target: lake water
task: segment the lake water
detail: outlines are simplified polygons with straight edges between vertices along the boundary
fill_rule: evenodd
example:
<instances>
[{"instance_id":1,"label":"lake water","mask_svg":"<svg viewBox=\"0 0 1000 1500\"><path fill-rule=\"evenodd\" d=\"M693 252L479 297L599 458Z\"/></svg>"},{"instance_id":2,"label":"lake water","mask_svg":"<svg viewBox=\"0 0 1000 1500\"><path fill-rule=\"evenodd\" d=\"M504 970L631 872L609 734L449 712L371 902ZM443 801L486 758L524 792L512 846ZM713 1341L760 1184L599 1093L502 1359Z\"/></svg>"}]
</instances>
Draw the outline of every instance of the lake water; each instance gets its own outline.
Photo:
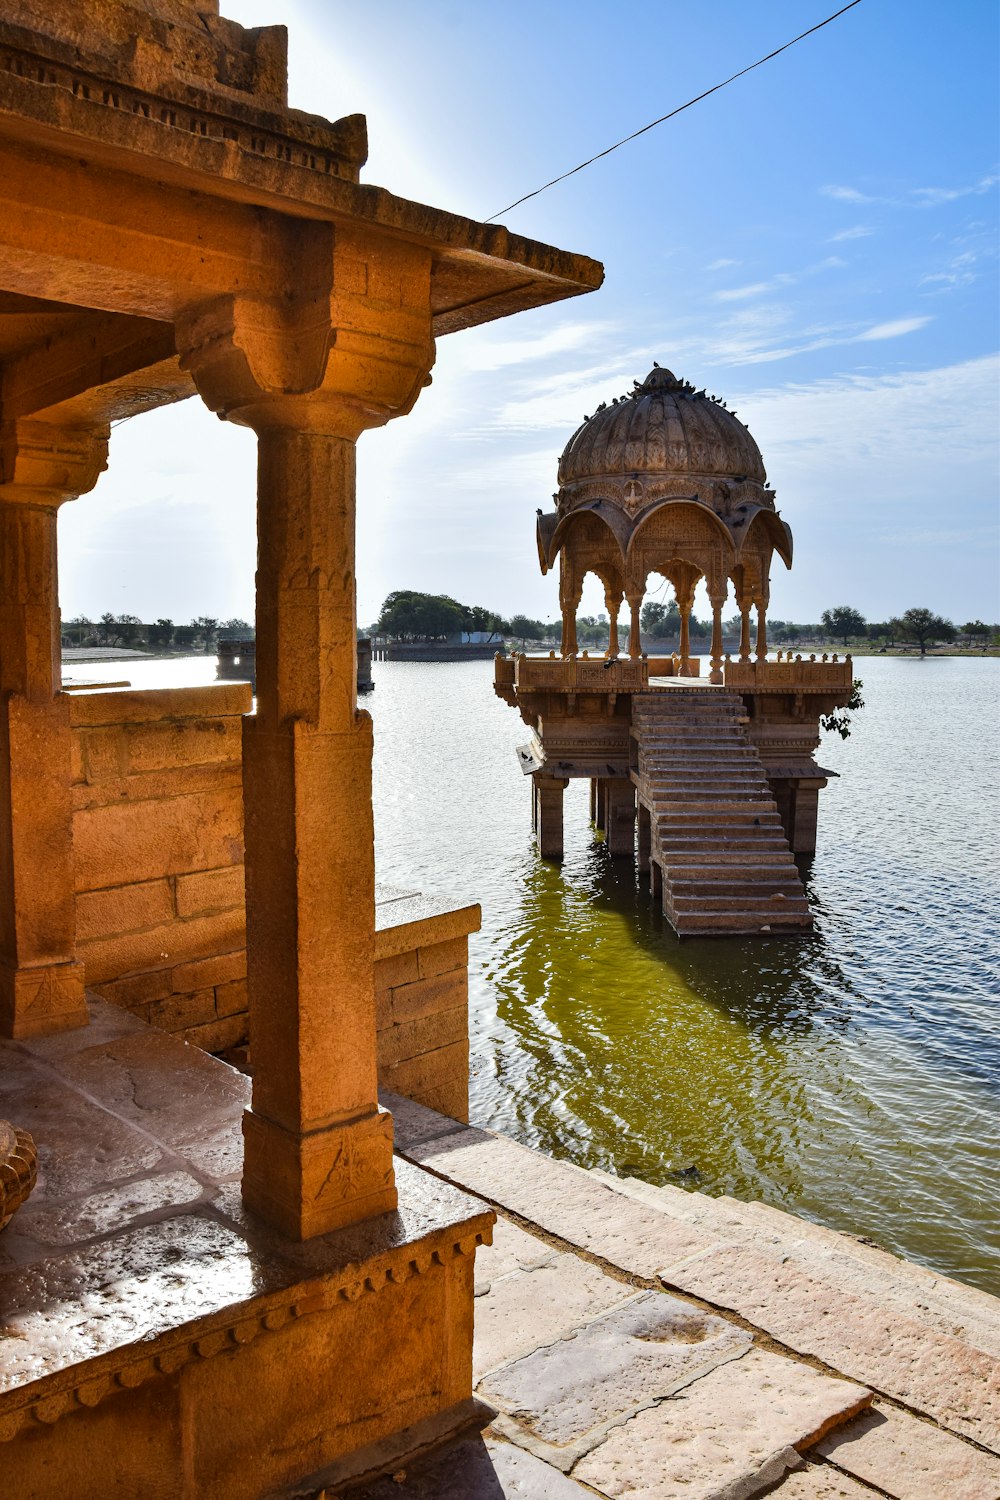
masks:
<instances>
[{"instance_id":1,"label":"lake water","mask_svg":"<svg viewBox=\"0 0 1000 1500\"><path fill-rule=\"evenodd\" d=\"M842 775L821 794L818 850L805 873L817 934L806 940L676 940L626 862L610 862L589 824L587 783L572 783L565 797L566 854L559 868L537 859L530 828L529 791L513 752L529 735L516 713L492 695L492 663L374 664L376 691L366 699L376 727L375 801L379 879L482 902L483 929L470 943L473 1120L583 1165L771 1203L857 1234L949 1274L1000 1292L1000 973L996 937L1000 871L1000 660L874 657L858 661L866 704L848 741L826 735L819 760ZM77 677L130 677L136 686L212 680L213 662L195 660L72 668Z\"/></svg>"}]
</instances>

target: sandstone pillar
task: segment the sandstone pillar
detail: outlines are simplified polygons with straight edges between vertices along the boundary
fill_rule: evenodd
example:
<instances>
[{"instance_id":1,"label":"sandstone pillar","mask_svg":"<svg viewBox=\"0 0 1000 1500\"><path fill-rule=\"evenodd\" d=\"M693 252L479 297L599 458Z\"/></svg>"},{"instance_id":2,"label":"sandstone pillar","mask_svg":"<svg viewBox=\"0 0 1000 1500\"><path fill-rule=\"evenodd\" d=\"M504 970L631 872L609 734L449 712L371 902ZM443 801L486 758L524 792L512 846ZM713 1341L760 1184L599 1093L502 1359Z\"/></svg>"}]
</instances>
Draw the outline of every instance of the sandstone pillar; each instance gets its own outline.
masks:
<instances>
[{"instance_id":1,"label":"sandstone pillar","mask_svg":"<svg viewBox=\"0 0 1000 1500\"><path fill-rule=\"evenodd\" d=\"M618 658L619 650L618 616L621 606L623 595L606 592L605 601L609 617L609 636L608 659Z\"/></svg>"},{"instance_id":2,"label":"sandstone pillar","mask_svg":"<svg viewBox=\"0 0 1000 1500\"><path fill-rule=\"evenodd\" d=\"M721 684L723 680L722 664L723 652L722 613L727 597L724 583L719 591L712 591L710 598L712 609L711 669L709 680L714 684Z\"/></svg>"},{"instance_id":3,"label":"sandstone pillar","mask_svg":"<svg viewBox=\"0 0 1000 1500\"><path fill-rule=\"evenodd\" d=\"M766 618L767 596L758 596L756 602L757 624L756 656L758 661L766 661L767 653Z\"/></svg>"},{"instance_id":4,"label":"sandstone pillar","mask_svg":"<svg viewBox=\"0 0 1000 1500\"><path fill-rule=\"evenodd\" d=\"M606 783L607 790L605 836L609 855L614 858L633 856L635 847L635 790L632 782L617 778L609 778Z\"/></svg>"},{"instance_id":5,"label":"sandstone pillar","mask_svg":"<svg viewBox=\"0 0 1000 1500\"><path fill-rule=\"evenodd\" d=\"M563 657L576 656L578 649L576 623L576 614L582 592L563 549L560 560L560 600L562 624L561 653Z\"/></svg>"},{"instance_id":6,"label":"sandstone pillar","mask_svg":"<svg viewBox=\"0 0 1000 1500\"><path fill-rule=\"evenodd\" d=\"M307 1239L396 1208L390 1115L378 1107L374 981L374 846L371 795L372 724L356 704L355 442L361 431L411 409L434 358L430 330L430 257L424 250L340 233L317 241L301 276L290 263L288 302L277 307L239 296L210 305L178 328L178 342L203 398L218 414L252 428L258 435L257 713L244 721L248 992L254 1073L251 1109L244 1116L243 1198L249 1206L290 1238Z\"/></svg>"},{"instance_id":7,"label":"sandstone pillar","mask_svg":"<svg viewBox=\"0 0 1000 1500\"><path fill-rule=\"evenodd\" d=\"M640 625L640 619L643 594L628 596L630 615L629 655L633 660L638 658L642 655Z\"/></svg>"},{"instance_id":8,"label":"sandstone pillar","mask_svg":"<svg viewBox=\"0 0 1000 1500\"><path fill-rule=\"evenodd\" d=\"M741 631L739 657L740 663L748 663L751 658L751 617L752 601L750 596L744 594L739 597L738 604L741 620Z\"/></svg>"},{"instance_id":9,"label":"sandstone pillar","mask_svg":"<svg viewBox=\"0 0 1000 1500\"><path fill-rule=\"evenodd\" d=\"M638 872L641 879L648 879L650 872L649 865L651 850L651 815L648 807L639 801L638 808L638 845L637 856Z\"/></svg>"},{"instance_id":10,"label":"sandstone pillar","mask_svg":"<svg viewBox=\"0 0 1000 1500\"><path fill-rule=\"evenodd\" d=\"M693 606L693 591L685 591L683 597L679 592L677 596L680 618L680 633L679 644L680 670L682 675L688 675L690 668L690 617Z\"/></svg>"},{"instance_id":11,"label":"sandstone pillar","mask_svg":"<svg viewBox=\"0 0 1000 1500\"><path fill-rule=\"evenodd\" d=\"M70 700L61 691L56 529L58 505L92 488L106 465L108 429L68 429L20 419L0 428L0 1034L12 1037L40 1034L87 1024L83 967L76 959L75 891L72 846Z\"/></svg>"},{"instance_id":12,"label":"sandstone pillar","mask_svg":"<svg viewBox=\"0 0 1000 1500\"><path fill-rule=\"evenodd\" d=\"M569 780L534 773L537 799L537 834L540 854L543 859L557 861L563 859L563 795Z\"/></svg>"}]
</instances>

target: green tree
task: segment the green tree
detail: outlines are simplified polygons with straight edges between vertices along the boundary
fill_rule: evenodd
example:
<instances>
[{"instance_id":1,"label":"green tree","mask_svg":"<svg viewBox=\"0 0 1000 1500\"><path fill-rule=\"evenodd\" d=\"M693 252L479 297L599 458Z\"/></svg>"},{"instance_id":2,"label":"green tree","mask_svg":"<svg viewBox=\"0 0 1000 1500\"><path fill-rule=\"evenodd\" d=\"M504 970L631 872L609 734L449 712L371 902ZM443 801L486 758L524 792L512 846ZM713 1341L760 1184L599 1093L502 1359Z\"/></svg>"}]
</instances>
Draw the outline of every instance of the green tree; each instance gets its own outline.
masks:
<instances>
[{"instance_id":1,"label":"green tree","mask_svg":"<svg viewBox=\"0 0 1000 1500\"><path fill-rule=\"evenodd\" d=\"M174 622L168 618L158 618L156 622L148 627L148 639L150 646L156 649L164 649L170 645L174 634Z\"/></svg>"},{"instance_id":2,"label":"green tree","mask_svg":"<svg viewBox=\"0 0 1000 1500\"><path fill-rule=\"evenodd\" d=\"M211 650L216 644L219 620L213 617L198 616L191 620L191 625L195 632L196 638L200 637L206 651Z\"/></svg>"},{"instance_id":3,"label":"green tree","mask_svg":"<svg viewBox=\"0 0 1000 1500\"><path fill-rule=\"evenodd\" d=\"M385 600L378 621L379 632L395 639L441 639L466 629L467 612L464 607L448 596L436 596L414 591L394 591Z\"/></svg>"},{"instance_id":4,"label":"green tree","mask_svg":"<svg viewBox=\"0 0 1000 1500\"><path fill-rule=\"evenodd\" d=\"M196 627L192 624L184 626L176 626L174 632L174 643L181 648L189 648L193 646L197 633Z\"/></svg>"},{"instance_id":5,"label":"green tree","mask_svg":"<svg viewBox=\"0 0 1000 1500\"><path fill-rule=\"evenodd\" d=\"M957 632L952 622L934 613L926 608L912 608L905 611L900 620L900 632L903 638L917 642L920 646L920 656L925 655L928 644L938 641L949 643L954 640Z\"/></svg>"},{"instance_id":6,"label":"green tree","mask_svg":"<svg viewBox=\"0 0 1000 1500\"><path fill-rule=\"evenodd\" d=\"M640 628L644 635L655 638L659 635L676 631L679 626L679 610L676 599L672 599L666 602L651 600L643 605L640 614Z\"/></svg>"},{"instance_id":7,"label":"green tree","mask_svg":"<svg viewBox=\"0 0 1000 1500\"><path fill-rule=\"evenodd\" d=\"M985 647L990 635L990 627L979 619L965 623L961 628L961 632L966 638L967 643L970 647L974 641L981 641Z\"/></svg>"},{"instance_id":8,"label":"green tree","mask_svg":"<svg viewBox=\"0 0 1000 1500\"><path fill-rule=\"evenodd\" d=\"M845 605L826 610L822 614L821 619L824 630L846 647L851 637L865 635L867 623L863 615L852 607Z\"/></svg>"},{"instance_id":9,"label":"green tree","mask_svg":"<svg viewBox=\"0 0 1000 1500\"><path fill-rule=\"evenodd\" d=\"M541 641L547 633L547 627L540 621L517 613L509 620L509 633L514 637L520 639L522 649L528 639L536 642Z\"/></svg>"}]
</instances>

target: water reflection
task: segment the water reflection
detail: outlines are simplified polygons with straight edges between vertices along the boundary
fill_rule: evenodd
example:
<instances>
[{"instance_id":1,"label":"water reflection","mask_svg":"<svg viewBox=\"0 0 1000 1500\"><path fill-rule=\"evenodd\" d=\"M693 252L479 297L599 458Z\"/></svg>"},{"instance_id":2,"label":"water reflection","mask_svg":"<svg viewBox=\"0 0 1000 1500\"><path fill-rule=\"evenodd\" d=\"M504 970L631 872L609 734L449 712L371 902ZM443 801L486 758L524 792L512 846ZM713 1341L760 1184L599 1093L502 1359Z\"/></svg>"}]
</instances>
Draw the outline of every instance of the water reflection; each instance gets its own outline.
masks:
<instances>
[{"instance_id":1,"label":"water reflection","mask_svg":"<svg viewBox=\"0 0 1000 1500\"><path fill-rule=\"evenodd\" d=\"M484 927L469 947L474 1117L576 1162L768 1201L865 1236L947 1272L1000 1291L1000 1225L997 1221L1000 1095L1000 971L994 930L1000 885L998 864L1000 661L877 659L859 663L867 705L849 742L826 738L820 762L844 774L822 794L818 853L805 872L818 930L810 941L688 940L674 938L625 864L610 863L589 826L586 786L573 784L566 795L566 859L558 869L535 858L527 791L512 752L527 732L492 694L490 663L375 664L375 808L379 878L482 902ZM175 662L128 668L133 681L153 672L162 684L194 680Z\"/></svg>"}]
</instances>

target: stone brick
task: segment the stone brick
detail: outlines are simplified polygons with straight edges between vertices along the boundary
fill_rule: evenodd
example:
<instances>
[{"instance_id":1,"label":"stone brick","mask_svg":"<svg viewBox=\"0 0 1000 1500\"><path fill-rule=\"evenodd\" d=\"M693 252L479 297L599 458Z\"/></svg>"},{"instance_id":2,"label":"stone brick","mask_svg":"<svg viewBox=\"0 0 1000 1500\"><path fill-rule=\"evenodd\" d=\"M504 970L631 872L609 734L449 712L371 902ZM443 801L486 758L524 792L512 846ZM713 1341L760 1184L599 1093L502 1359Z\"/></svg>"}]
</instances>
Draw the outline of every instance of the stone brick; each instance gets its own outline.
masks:
<instances>
[{"instance_id":1,"label":"stone brick","mask_svg":"<svg viewBox=\"0 0 1000 1500\"><path fill-rule=\"evenodd\" d=\"M589 1288L581 1281L577 1257L569 1256L566 1291L560 1290L557 1263L501 1281L495 1287L500 1312L506 1291L510 1308L505 1322L521 1324L496 1335L497 1353L517 1343L532 1351L481 1383L479 1393L507 1415L503 1430L533 1449L565 1470L604 1439L609 1430L747 1353L753 1338L749 1332L711 1314L658 1292L640 1293L597 1272L603 1283ZM585 1290L597 1305L572 1328L572 1318L587 1306ZM578 1282L577 1308L569 1295ZM544 1283L550 1283L550 1296L544 1296ZM523 1287L520 1306L514 1293ZM480 1309L477 1303L477 1341Z\"/></svg>"},{"instance_id":2,"label":"stone brick","mask_svg":"<svg viewBox=\"0 0 1000 1500\"><path fill-rule=\"evenodd\" d=\"M836 1466L897 1500L935 1500L946 1495L949 1500L995 1500L1000 1494L1000 1459L991 1456L932 1425L899 1410L876 1406L820 1441L815 1451Z\"/></svg>"},{"instance_id":3,"label":"stone brick","mask_svg":"<svg viewBox=\"0 0 1000 1500\"><path fill-rule=\"evenodd\" d=\"M131 724L123 731L128 773L134 774L167 769L173 767L241 760L241 723L239 719L211 717L201 720Z\"/></svg>"},{"instance_id":4,"label":"stone brick","mask_svg":"<svg viewBox=\"0 0 1000 1500\"><path fill-rule=\"evenodd\" d=\"M394 1120L394 1138L397 1151L405 1151L417 1144L454 1132L459 1129L454 1120L434 1110L399 1094L391 1092L387 1086L380 1089L380 1103L392 1112Z\"/></svg>"},{"instance_id":5,"label":"stone brick","mask_svg":"<svg viewBox=\"0 0 1000 1500\"><path fill-rule=\"evenodd\" d=\"M505 1138L484 1131L471 1129L406 1148L406 1155L456 1183L461 1184L544 1229L608 1260L623 1271L652 1278L664 1267L705 1250L715 1242L711 1237L649 1206L617 1193L589 1174L569 1164L556 1162ZM405 1094L407 1090L385 1078L385 1085Z\"/></svg>"},{"instance_id":6,"label":"stone brick","mask_svg":"<svg viewBox=\"0 0 1000 1500\"><path fill-rule=\"evenodd\" d=\"M227 951L218 951L198 960L176 966L173 975L174 988L179 992L223 985L246 977L246 951L242 944Z\"/></svg>"},{"instance_id":7,"label":"stone brick","mask_svg":"<svg viewBox=\"0 0 1000 1500\"><path fill-rule=\"evenodd\" d=\"M241 912L227 912L183 922L176 921L137 933L129 933L78 943L78 956L85 964L87 984L97 984L172 963L186 965L187 961L222 950L227 953L244 940L244 924ZM209 986L214 981L197 978L189 982L177 982L176 977L171 988L183 992ZM220 974L220 979L232 976Z\"/></svg>"},{"instance_id":8,"label":"stone brick","mask_svg":"<svg viewBox=\"0 0 1000 1500\"><path fill-rule=\"evenodd\" d=\"M91 983L103 997L115 1004L130 1010L164 998L173 993L172 969L166 967L105 982L97 986Z\"/></svg>"},{"instance_id":9,"label":"stone brick","mask_svg":"<svg viewBox=\"0 0 1000 1500\"><path fill-rule=\"evenodd\" d=\"M153 1002L146 1007L146 1018L149 1023L169 1032L185 1031L189 1028L216 1020L215 992L212 988L187 994L172 994L164 999Z\"/></svg>"},{"instance_id":10,"label":"stone brick","mask_svg":"<svg viewBox=\"0 0 1000 1500\"><path fill-rule=\"evenodd\" d=\"M995 1451L1000 1443L1000 1361L950 1335L924 1326L875 1298L834 1287L792 1262L784 1262L732 1244L669 1269L669 1284L737 1313L799 1353L815 1356L845 1374L869 1381L882 1392Z\"/></svg>"},{"instance_id":11,"label":"stone brick","mask_svg":"<svg viewBox=\"0 0 1000 1500\"><path fill-rule=\"evenodd\" d=\"M453 1043L466 1041L468 1036L468 1020L466 1007L458 1008L423 1016L418 1019L392 1025L378 1032L377 1039L379 1065L393 1066L406 1059L438 1050Z\"/></svg>"},{"instance_id":12,"label":"stone brick","mask_svg":"<svg viewBox=\"0 0 1000 1500\"><path fill-rule=\"evenodd\" d=\"M247 1040L247 1015L235 1015L219 1019L206 1025L195 1026L185 1030L184 1039L208 1052L218 1052Z\"/></svg>"},{"instance_id":13,"label":"stone brick","mask_svg":"<svg viewBox=\"0 0 1000 1500\"><path fill-rule=\"evenodd\" d=\"M799 1464L799 1454L832 1428L849 1419L870 1401L870 1393L860 1386L817 1373L808 1366L765 1352L754 1350L686 1386L678 1396L659 1403L612 1430L606 1439L575 1466L572 1477L606 1495L642 1494L657 1495L683 1494L686 1500L706 1500L724 1494L755 1495Z\"/></svg>"},{"instance_id":14,"label":"stone brick","mask_svg":"<svg viewBox=\"0 0 1000 1500\"><path fill-rule=\"evenodd\" d=\"M115 727L87 731L80 738L80 744L85 781L92 783L121 776L123 772L122 744L120 731Z\"/></svg>"},{"instance_id":15,"label":"stone brick","mask_svg":"<svg viewBox=\"0 0 1000 1500\"><path fill-rule=\"evenodd\" d=\"M242 786L240 763L224 763L214 766L189 766L149 773L140 778L133 776L110 777L93 783L85 782L72 786L72 802L74 813L118 806L133 801L152 803L188 796L214 795L228 791L240 797Z\"/></svg>"},{"instance_id":16,"label":"stone brick","mask_svg":"<svg viewBox=\"0 0 1000 1500\"><path fill-rule=\"evenodd\" d=\"M414 949L397 954L376 959L374 970L376 991L383 990L387 991L397 986L411 983L419 978L417 953Z\"/></svg>"},{"instance_id":17,"label":"stone brick","mask_svg":"<svg viewBox=\"0 0 1000 1500\"><path fill-rule=\"evenodd\" d=\"M542 1346L563 1340L601 1313L637 1296L634 1287L611 1279L598 1268L569 1254L555 1252L536 1241L536 1246L548 1253L542 1264L530 1269L517 1269L492 1280L487 1294L479 1296L476 1303L473 1371L475 1384L515 1360L520 1371L524 1357ZM494 1404L504 1405L484 1390L480 1393ZM518 1382L518 1403L524 1396L524 1385Z\"/></svg>"},{"instance_id":18,"label":"stone brick","mask_svg":"<svg viewBox=\"0 0 1000 1500\"><path fill-rule=\"evenodd\" d=\"M392 1017L395 1022L404 1022L459 1007L467 1011L468 1000L467 973L464 969L421 980L395 988L391 992Z\"/></svg>"},{"instance_id":19,"label":"stone brick","mask_svg":"<svg viewBox=\"0 0 1000 1500\"><path fill-rule=\"evenodd\" d=\"M520 1270L531 1270L551 1262L561 1253L554 1246L529 1234L511 1221L500 1216L495 1224L492 1245L477 1248L475 1267L475 1288L477 1297L486 1296L493 1283Z\"/></svg>"},{"instance_id":20,"label":"stone brick","mask_svg":"<svg viewBox=\"0 0 1000 1500\"><path fill-rule=\"evenodd\" d=\"M179 874L176 879L176 906L178 916L184 919L211 911L237 907L243 910L245 899L243 865L228 865L215 870L190 874Z\"/></svg>"},{"instance_id":21,"label":"stone brick","mask_svg":"<svg viewBox=\"0 0 1000 1500\"><path fill-rule=\"evenodd\" d=\"M393 1064L378 1067L381 1086L408 1097L425 1103L425 1096L456 1078L468 1076L469 1042L460 1042Z\"/></svg>"},{"instance_id":22,"label":"stone brick","mask_svg":"<svg viewBox=\"0 0 1000 1500\"><path fill-rule=\"evenodd\" d=\"M457 969L467 970L468 960L468 937L462 936L442 942L420 947L417 954L421 978L429 978Z\"/></svg>"},{"instance_id":23,"label":"stone brick","mask_svg":"<svg viewBox=\"0 0 1000 1500\"><path fill-rule=\"evenodd\" d=\"M426 1088L420 1091L419 1102L461 1124L467 1124L469 1117L469 1082L466 1050L466 1068L461 1074L457 1074L435 1086Z\"/></svg>"},{"instance_id":24,"label":"stone brick","mask_svg":"<svg viewBox=\"0 0 1000 1500\"><path fill-rule=\"evenodd\" d=\"M247 1012L248 1004L247 983L245 979L238 979L217 986L215 990L216 1004L216 1012L219 1017L223 1017Z\"/></svg>"},{"instance_id":25,"label":"stone brick","mask_svg":"<svg viewBox=\"0 0 1000 1500\"><path fill-rule=\"evenodd\" d=\"M76 869L87 872L87 885L97 888L195 870L211 869L242 860L242 801L237 787L154 802L140 800L77 811L72 818Z\"/></svg>"},{"instance_id":26,"label":"stone brick","mask_svg":"<svg viewBox=\"0 0 1000 1500\"><path fill-rule=\"evenodd\" d=\"M77 936L80 942L155 926L172 920L174 914L171 887L166 879L79 893L76 900Z\"/></svg>"},{"instance_id":27,"label":"stone brick","mask_svg":"<svg viewBox=\"0 0 1000 1500\"><path fill-rule=\"evenodd\" d=\"M74 696L70 700L71 724L80 728L97 726L162 722L166 719L200 719L211 717L239 716L249 711L252 705L252 691L248 684L231 683L179 688L117 691Z\"/></svg>"}]
</instances>

